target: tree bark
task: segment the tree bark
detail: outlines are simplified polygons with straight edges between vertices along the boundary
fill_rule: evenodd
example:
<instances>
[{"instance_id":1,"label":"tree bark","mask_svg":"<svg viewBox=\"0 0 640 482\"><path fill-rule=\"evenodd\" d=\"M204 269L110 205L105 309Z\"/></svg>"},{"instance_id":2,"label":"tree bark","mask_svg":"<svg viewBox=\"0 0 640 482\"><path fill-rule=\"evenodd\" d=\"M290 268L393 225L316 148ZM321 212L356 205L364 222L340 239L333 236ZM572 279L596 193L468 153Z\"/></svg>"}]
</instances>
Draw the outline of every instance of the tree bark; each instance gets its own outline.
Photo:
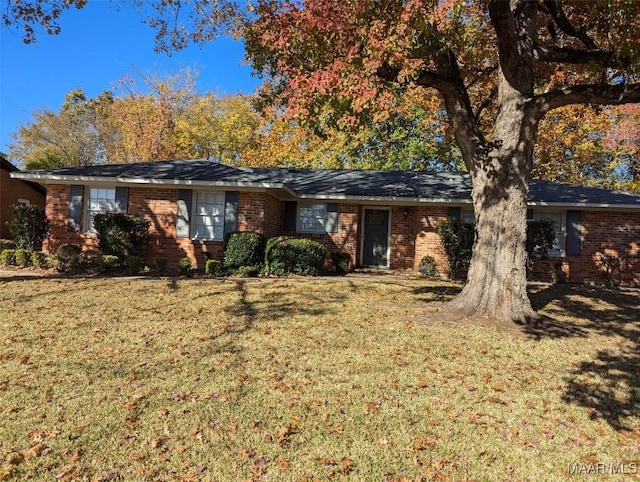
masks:
<instances>
[{"instance_id":1,"label":"tree bark","mask_svg":"<svg viewBox=\"0 0 640 482\"><path fill-rule=\"evenodd\" d=\"M533 39L535 32L535 3L524 2L495 2L489 9L498 34L500 59L498 73L498 111L492 136L483 149L475 148L470 173L473 186L472 197L476 221L476 237L467 282L461 293L450 303L450 308L466 317L486 317L499 321L529 324L538 318L530 303L527 292L525 239L527 202L534 147L538 125L533 99L533 76L534 68Z\"/></svg>"}]
</instances>

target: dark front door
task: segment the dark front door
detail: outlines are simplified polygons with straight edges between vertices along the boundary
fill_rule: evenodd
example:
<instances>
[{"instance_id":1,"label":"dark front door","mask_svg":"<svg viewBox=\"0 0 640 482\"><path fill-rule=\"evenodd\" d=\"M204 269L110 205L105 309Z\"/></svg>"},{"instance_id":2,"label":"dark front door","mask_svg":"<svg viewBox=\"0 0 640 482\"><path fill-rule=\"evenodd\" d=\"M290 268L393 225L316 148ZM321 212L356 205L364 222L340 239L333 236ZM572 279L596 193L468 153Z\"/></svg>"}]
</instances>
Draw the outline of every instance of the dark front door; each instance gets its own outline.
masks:
<instances>
[{"instance_id":1,"label":"dark front door","mask_svg":"<svg viewBox=\"0 0 640 482\"><path fill-rule=\"evenodd\" d=\"M386 209L365 209L364 214L364 220L363 233L364 237L363 248L363 265L367 266L388 267L389 227L389 215L390 211Z\"/></svg>"}]
</instances>

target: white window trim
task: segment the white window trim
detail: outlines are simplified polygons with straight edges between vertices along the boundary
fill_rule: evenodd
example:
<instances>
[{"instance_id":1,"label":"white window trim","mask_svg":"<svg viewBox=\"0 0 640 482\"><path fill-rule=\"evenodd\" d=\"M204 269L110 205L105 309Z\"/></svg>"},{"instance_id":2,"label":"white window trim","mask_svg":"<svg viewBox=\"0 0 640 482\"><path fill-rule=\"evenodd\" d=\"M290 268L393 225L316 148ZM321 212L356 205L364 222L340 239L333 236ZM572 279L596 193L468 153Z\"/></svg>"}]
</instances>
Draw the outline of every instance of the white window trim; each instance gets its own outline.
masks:
<instances>
[{"instance_id":1,"label":"white window trim","mask_svg":"<svg viewBox=\"0 0 640 482\"><path fill-rule=\"evenodd\" d=\"M327 232L326 230L328 210L328 203L324 202L298 202L296 212L296 232L300 233L311 234L323 234ZM324 205L324 215L322 224L322 228L317 230L308 230L302 229L301 225L300 218L301 209L318 205Z\"/></svg>"},{"instance_id":2,"label":"white window trim","mask_svg":"<svg viewBox=\"0 0 640 482\"><path fill-rule=\"evenodd\" d=\"M21 198L20 197L17 201L18 204L28 205L32 205L31 204L30 200Z\"/></svg>"},{"instance_id":3,"label":"white window trim","mask_svg":"<svg viewBox=\"0 0 640 482\"><path fill-rule=\"evenodd\" d=\"M84 234L90 234L95 235L96 233L95 229L90 225L90 210L91 190L94 189L114 190L114 199L115 201L116 187L114 186L109 186L105 187L101 186L95 186L85 185L83 189L85 194L84 195L82 214L83 219L81 221L83 228ZM118 212L117 210L115 211L100 211L100 213L107 212Z\"/></svg>"},{"instance_id":4,"label":"white window trim","mask_svg":"<svg viewBox=\"0 0 640 482\"><path fill-rule=\"evenodd\" d=\"M189 228L190 232L189 235L191 240L196 241L223 241L224 237L225 213L226 206L225 199L225 191L192 190L191 198L191 207ZM196 232L197 204L197 198L199 193L204 194L212 194L222 196L222 233L220 237L215 237L215 226L214 229L214 237L201 237L197 236Z\"/></svg>"}]
</instances>

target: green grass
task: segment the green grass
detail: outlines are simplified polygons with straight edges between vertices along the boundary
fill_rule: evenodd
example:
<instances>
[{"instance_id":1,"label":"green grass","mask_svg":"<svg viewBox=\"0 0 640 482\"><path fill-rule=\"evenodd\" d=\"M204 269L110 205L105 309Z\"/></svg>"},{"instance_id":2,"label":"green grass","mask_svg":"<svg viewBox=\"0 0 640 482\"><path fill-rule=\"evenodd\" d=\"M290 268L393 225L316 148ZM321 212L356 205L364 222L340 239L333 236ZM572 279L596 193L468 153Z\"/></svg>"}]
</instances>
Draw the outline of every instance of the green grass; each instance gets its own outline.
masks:
<instances>
[{"instance_id":1,"label":"green grass","mask_svg":"<svg viewBox=\"0 0 640 482\"><path fill-rule=\"evenodd\" d=\"M459 289L456 285L394 278L310 280L103 279L49 279L0 277L0 480L260 480L283 481L344 480L374 481L429 480L579 480L585 476L569 475L568 464L611 464L640 465L640 350L640 293L580 287L541 288L532 297L536 307L557 320L553 327L511 334L481 322L429 323L429 313Z\"/></svg>"}]
</instances>

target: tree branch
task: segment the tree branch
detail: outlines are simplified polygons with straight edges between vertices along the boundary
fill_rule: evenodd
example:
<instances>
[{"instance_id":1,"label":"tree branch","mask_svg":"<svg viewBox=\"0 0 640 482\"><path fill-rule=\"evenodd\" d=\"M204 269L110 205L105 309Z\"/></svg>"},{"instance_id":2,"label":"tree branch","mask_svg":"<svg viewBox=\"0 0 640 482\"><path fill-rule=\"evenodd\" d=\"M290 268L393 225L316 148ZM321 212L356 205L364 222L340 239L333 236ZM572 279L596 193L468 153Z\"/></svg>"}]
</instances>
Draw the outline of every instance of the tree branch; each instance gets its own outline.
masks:
<instances>
[{"instance_id":1,"label":"tree branch","mask_svg":"<svg viewBox=\"0 0 640 482\"><path fill-rule=\"evenodd\" d=\"M585 64L593 62L600 64L604 67L610 67L614 68L627 66L629 62L627 59L617 57L613 52L606 51L598 49L592 50L582 50L541 45L535 45L534 50L534 54L537 61L576 64Z\"/></svg>"},{"instance_id":2,"label":"tree branch","mask_svg":"<svg viewBox=\"0 0 640 482\"><path fill-rule=\"evenodd\" d=\"M558 4L557 0L545 0L543 4L555 23L560 29L564 33L581 41L586 48L590 50L597 50L598 48L594 41L586 33L586 28L582 27L578 31L571 23L566 16L561 6Z\"/></svg>"},{"instance_id":3,"label":"tree branch","mask_svg":"<svg viewBox=\"0 0 640 482\"><path fill-rule=\"evenodd\" d=\"M640 83L632 84L620 84L616 85L596 84L576 85L550 91L534 97L530 102L536 118L541 119L545 114L554 109L573 104L583 104L587 103L605 105L618 105L630 103L640 103Z\"/></svg>"}]
</instances>

